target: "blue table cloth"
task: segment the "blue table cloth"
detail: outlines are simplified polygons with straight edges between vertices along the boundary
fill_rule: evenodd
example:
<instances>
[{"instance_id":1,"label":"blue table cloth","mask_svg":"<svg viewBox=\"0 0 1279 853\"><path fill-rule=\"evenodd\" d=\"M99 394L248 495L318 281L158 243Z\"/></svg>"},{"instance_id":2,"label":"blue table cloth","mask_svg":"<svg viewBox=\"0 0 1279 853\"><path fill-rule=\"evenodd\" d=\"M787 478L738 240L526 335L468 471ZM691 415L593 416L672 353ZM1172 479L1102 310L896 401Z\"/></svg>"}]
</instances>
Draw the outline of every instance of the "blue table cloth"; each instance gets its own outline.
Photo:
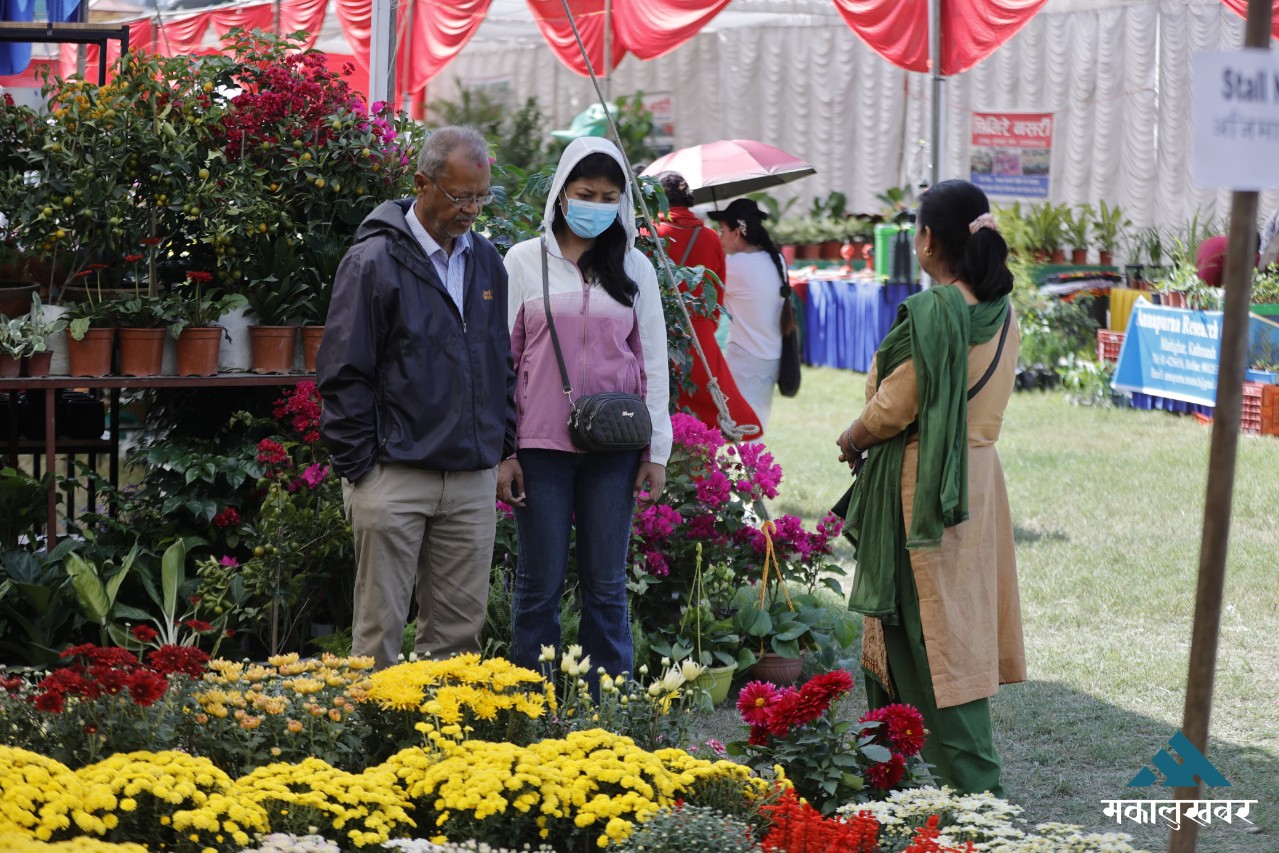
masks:
<instances>
[{"instance_id":1,"label":"blue table cloth","mask_svg":"<svg viewBox=\"0 0 1279 853\"><path fill-rule=\"evenodd\" d=\"M810 279L807 283L805 315L804 361L810 365L832 366L866 373L877 348L896 318L898 306L910 295L919 292L921 286L914 284L886 284L839 280Z\"/></svg>"}]
</instances>

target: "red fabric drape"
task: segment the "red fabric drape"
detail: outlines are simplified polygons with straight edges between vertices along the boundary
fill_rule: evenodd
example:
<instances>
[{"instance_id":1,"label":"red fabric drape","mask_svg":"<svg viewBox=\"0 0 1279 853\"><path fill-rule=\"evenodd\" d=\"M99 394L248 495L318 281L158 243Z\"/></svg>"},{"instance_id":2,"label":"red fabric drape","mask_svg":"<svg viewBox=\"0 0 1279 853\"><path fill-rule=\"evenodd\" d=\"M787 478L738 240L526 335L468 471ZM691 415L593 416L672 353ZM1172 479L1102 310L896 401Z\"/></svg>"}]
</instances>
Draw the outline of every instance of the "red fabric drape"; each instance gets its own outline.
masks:
<instances>
[{"instance_id":1,"label":"red fabric drape","mask_svg":"<svg viewBox=\"0 0 1279 853\"><path fill-rule=\"evenodd\" d=\"M966 71L1009 39L1037 13L1047 0L946 0L942 23L942 74L951 75ZM871 47L894 64L911 71L924 72L929 70L928 0L834 0L837 9L848 25Z\"/></svg>"},{"instance_id":2,"label":"red fabric drape","mask_svg":"<svg viewBox=\"0 0 1279 853\"><path fill-rule=\"evenodd\" d=\"M210 13L206 12L179 19L165 20L162 26L155 28L152 44L153 51L166 56L177 56L196 53L201 49L205 33L209 25Z\"/></svg>"},{"instance_id":3,"label":"red fabric drape","mask_svg":"<svg viewBox=\"0 0 1279 853\"><path fill-rule=\"evenodd\" d=\"M153 25L150 18L143 20L128 22L130 43L130 50L151 51ZM78 44L62 44L60 52L60 64L59 73L64 77L70 77L76 73L76 59ZM99 48L95 45L88 45L86 49L85 79L91 82L97 83ZM120 42L113 40L107 43L108 68L120 57ZM112 76L108 73L108 80Z\"/></svg>"},{"instance_id":4,"label":"red fabric drape","mask_svg":"<svg viewBox=\"0 0 1279 853\"><path fill-rule=\"evenodd\" d=\"M614 29L622 46L642 60L650 60L671 52L692 38L716 16L728 4L729 0L643 0L639 2L613 2L612 7Z\"/></svg>"},{"instance_id":5,"label":"red fabric drape","mask_svg":"<svg viewBox=\"0 0 1279 853\"><path fill-rule=\"evenodd\" d=\"M492 0L455 0L451 4L407 1L410 5L411 31L404 36L407 45L401 47L401 56L407 53L411 60L404 69L405 79L397 82L402 91L416 92L420 90L451 61L470 39L483 21Z\"/></svg>"},{"instance_id":6,"label":"red fabric drape","mask_svg":"<svg viewBox=\"0 0 1279 853\"><path fill-rule=\"evenodd\" d=\"M561 0L527 0L534 18L553 53L568 67L584 77L588 73L572 29L566 17ZM605 0L570 0L569 7L586 48L591 65L598 76L605 74L604 49L606 21ZM611 36L611 61L607 68L615 68L627 52L615 30ZM613 2L615 12L618 3Z\"/></svg>"},{"instance_id":7,"label":"red fabric drape","mask_svg":"<svg viewBox=\"0 0 1279 853\"><path fill-rule=\"evenodd\" d=\"M1248 0L1223 0L1223 3L1231 10L1246 20L1247 18L1247 12ZM1272 37L1279 38L1279 0L1274 3L1274 15L1272 19Z\"/></svg>"},{"instance_id":8,"label":"red fabric drape","mask_svg":"<svg viewBox=\"0 0 1279 853\"><path fill-rule=\"evenodd\" d=\"M220 38L232 29L237 27L248 30L256 29L271 30L274 24L274 10L271 3L253 5L212 11L208 13L210 26ZM282 26L283 24L283 12L290 4L282 4ZM282 32L287 33L291 31L282 27Z\"/></svg>"},{"instance_id":9,"label":"red fabric drape","mask_svg":"<svg viewBox=\"0 0 1279 853\"><path fill-rule=\"evenodd\" d=\"M308 49L313 47L320 34L327 12L327 0L287 0L281 4L280 21L280 31L284 34L300 31L306 31L308 35L304 45Z\"/></svg>"},{"instance_id":10,"label":"red fabric drape","mask_svg":"<svg viewBox=\"0 0 1279 853\"><path fill-rule=\"evenodd\" d=\"M838 11L848 25L874 50L897 66L913 71L923 72L928 70L928 0L833 0Z\"/></svg>"}]
</instances>

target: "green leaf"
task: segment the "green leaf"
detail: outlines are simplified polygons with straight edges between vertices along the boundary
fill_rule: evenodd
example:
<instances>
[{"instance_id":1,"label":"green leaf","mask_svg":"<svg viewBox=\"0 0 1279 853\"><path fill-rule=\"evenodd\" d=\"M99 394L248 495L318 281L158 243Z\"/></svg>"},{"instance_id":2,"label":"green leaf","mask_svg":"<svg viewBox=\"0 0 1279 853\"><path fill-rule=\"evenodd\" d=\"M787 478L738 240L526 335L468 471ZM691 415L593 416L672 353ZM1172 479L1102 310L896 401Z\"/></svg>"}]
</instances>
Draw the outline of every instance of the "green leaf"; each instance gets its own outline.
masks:
<instances>
[{"instance_id":1,"label":"green leaf","mask_svg":"<svg viewBox=\"0 0 1279 853\"><path fill-rule=\"evenodd\" d=\"M764 637L771 633L773 628L773 622L768 613L754 606L750 606L740 609L734 619L734 623L738 630L749 636L756 637Z\"/></svg>"},{"instance_id":2,"label":"green leaf","mask_svg":"<svg viewBox=\"0 0 1279 853\"><path fill-rule=\"evenodd\" d=\"M164 614L168 622L172 622L176 615L177 601L179 591L185 579L186 546L184 541L179 539L167 548L161 560L161 573L163 593L163 602Z\"/></svg>"},{"instance_id":3,"label":"green leaf","mask_svg":"<svg viewBox=\"0 0 1279 853\"><path fill-rule=\"evenodd\" d=\"M66 562L66 568L83 609L89 618L100 625L104 623L110 608L110 602L106 590L98 576L95 568L84 560L79 554L70 554Z\"/></svg>"},{"instance_id":4,"label":"green leaf","mask_svg":"<svg viewBox=\"0 0 1279 853\"><path fill-rule=\"evenodd\" d=\"M801 650L796 640L782 640L777 637L773 637L771 643L772 650L785 657L793 659L800 657Z\"/></svg>"},{"instance_id":5,"label":"green leaf","mask_svg":"<svg viewBox=\"0 0 1279 853\"><path fill-rule=\"evenodd\" d=\"M748 648L743 647L738 652L737 661L738 671L742 672L754 665L757 661L755 654Z\"/></svg>"},{"instance_id":6,"label":"green leaf","mask_svg":"<svg viewBox=\"0 0 1279 853\"><path fill-rule=\"evenodd\" d=\"M810 631L810 626L802 623L792 621L788 621L779 624L775 627L774 640L786 642L797 639Z\"/></svg>"},{"instance_id":7,"label":"green leaf","mask_svg":"<svg viewBox=\"0 0 1279 853\"><path fill-rule=\"evenodd\" d=\"M152 618L149 613L133 606L121 603L116 603L113 608L111 615L117 619L122 619L139 624L149 622Z\"/></svg>"},{"instance_id":8,"label":"green leaf","mask_svg":"<svg viewBox=\"0 0 1279 853\"><path fill-rule=\"evenodd\" d=\"M869 744L861 747L862 754L869 760L876 763L881 763L890 760L892 755L891 751L886 747L876 744Z\"/></svg>"}]
</instances>

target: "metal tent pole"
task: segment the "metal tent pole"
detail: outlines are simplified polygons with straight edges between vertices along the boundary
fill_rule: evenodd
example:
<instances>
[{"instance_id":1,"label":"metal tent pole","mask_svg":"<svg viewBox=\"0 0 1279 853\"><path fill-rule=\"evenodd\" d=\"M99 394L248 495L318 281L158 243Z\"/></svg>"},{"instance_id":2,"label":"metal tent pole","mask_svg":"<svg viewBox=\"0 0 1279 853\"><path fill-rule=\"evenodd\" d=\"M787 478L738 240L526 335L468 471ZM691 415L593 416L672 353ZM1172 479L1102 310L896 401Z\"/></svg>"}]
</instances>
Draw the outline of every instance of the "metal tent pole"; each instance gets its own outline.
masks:
<instances>
[{"instance_id":1,"label":"metal tent pole","mask_svg":"<svg viewBox=\"0 0 1279 853\"><path fill-rule=\"evenodd\" d=\"M945 109L945 78L942 73L942 28L943 0L929 0L930 69L931 73L931 158L930 185L936 185L941 179L943 156L943 128Z\"/></svg>"}]
</instances>

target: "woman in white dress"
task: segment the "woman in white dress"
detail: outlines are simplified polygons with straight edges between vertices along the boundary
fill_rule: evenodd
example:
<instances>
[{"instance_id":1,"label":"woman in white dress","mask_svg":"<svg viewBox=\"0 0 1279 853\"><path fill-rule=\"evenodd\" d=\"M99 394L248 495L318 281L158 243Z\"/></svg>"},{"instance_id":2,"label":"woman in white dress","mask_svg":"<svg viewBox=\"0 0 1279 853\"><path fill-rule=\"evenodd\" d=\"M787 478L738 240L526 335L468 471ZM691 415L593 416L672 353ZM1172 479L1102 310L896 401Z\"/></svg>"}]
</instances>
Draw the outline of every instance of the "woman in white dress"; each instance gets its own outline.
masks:
<instances>
[{"instance_id":1,"label":"woman in white dress","mask_svg":"<svg viewBox=\"0 0 1279 853\"><path fill-rule=\"evenodd\" d=\"M782 350L781 320L784 303L790 292L785 262L762 223L769 216L751 199L736 199L723 210L712 211L707 214L715 222L727 257L725 306L732 318L725 357L740 391L757 415L762 428L767 428Z\"/></svg>"}]
</instances>

